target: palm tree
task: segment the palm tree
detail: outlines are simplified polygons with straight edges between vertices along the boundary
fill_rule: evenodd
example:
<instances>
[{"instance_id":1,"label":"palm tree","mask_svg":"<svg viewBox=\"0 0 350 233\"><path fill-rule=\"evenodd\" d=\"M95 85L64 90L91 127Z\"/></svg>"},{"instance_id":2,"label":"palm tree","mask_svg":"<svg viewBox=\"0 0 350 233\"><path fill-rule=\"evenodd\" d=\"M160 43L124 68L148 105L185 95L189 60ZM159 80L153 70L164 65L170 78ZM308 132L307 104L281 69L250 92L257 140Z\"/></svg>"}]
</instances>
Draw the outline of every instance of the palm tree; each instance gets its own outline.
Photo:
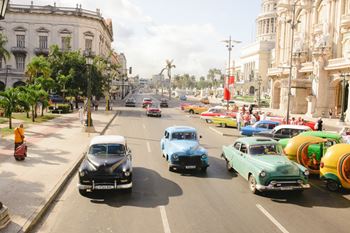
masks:
<instances>
[{"instance_id":1,"label":"palm tree","mask_svg":"<svg viewBox=\"0 0 350 233\"><path fill-rule=\"evenodd\" d=\"M5 63L6 63L6 62L10 57L10 53L5 48L5 46L8 41L6 37L7 36L4 36L1 32L0 35L0 59L4 59Z\"/></svg>"},{"instance_id":2,"label":"palm tree","mask_svg":"<svg viewBox=\"0 0 350 233\"><path fill-rule=\"evenodd\" d=\"M166 60L166 64L165 68L162 69L160 73L161 76L162 74L165 70L167 70L167 74L169 79L169 101L171 98L171 70L172 68L176 68L176 67L173 63L172 65L173 61L174 60Z\"/></svg>"},{"instance_id":3,"label":"palm tree","mask_svg":"<svg viewBox=\"0 0 350 233\"><path fill-rule=\"evenodd\" d=\"M35 85L33 84L31 85L20 87L21 92L23 92L21 100L28 103L31 107L32 122L35 122L35 118L37 117L37 106L39 102L43 103L48 97L48 95L46 91L42 89L40 85Z\"/></svg>"},{"instance_id":4,"label":"palm tree","mask_svg":"<svg viewBox=\"0 0 350 233\"><path fill-rule=\"evenodd\" d=\"M31 61L27 66L26 74L27 78L28 76L27 83L32 84L36 81L34 80L40 76L41 76L46 79L50 78L52 71L50 67L50 64L46 58L42 56L38 56L40 57L34 57Z\"/></svg>"},{"instance_id":5,"label":"palm tree","mask_svg":"<svg viewBox=\"0 0 350 233\"><path fill-rule=\"evenodd\" d=\"M8 117L9 121L9 128L12 129L12 114L15 110L18 105L19 101L18 94L19 94L18 89L14 88L9 88L2 92L0 92L0 101L0 106L2 106L5 110L5 116Z\"/></svg>"}]
</instances>

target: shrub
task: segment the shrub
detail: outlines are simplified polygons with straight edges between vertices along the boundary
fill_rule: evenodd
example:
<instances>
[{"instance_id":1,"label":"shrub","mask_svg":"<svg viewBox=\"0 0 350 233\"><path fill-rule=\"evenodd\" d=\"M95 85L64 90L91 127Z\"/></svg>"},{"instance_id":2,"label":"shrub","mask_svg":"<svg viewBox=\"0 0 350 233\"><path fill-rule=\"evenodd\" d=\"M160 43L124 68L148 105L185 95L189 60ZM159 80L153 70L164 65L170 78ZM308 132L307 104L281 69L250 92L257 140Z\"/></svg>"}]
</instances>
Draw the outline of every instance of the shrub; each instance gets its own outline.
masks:
<instances>
[{"instance_id":1,"label":"shrub","mask_svg":"<svg viewBox=\"0 0 350 233\"><path fill-rule=\"evenodd\" d=\"M71 109L70 105L68 104L57 104L56 106L54 105L49 106L49 110L53 111L51 112L54 113L69 113Z\"/></svg>"}]
</instances>

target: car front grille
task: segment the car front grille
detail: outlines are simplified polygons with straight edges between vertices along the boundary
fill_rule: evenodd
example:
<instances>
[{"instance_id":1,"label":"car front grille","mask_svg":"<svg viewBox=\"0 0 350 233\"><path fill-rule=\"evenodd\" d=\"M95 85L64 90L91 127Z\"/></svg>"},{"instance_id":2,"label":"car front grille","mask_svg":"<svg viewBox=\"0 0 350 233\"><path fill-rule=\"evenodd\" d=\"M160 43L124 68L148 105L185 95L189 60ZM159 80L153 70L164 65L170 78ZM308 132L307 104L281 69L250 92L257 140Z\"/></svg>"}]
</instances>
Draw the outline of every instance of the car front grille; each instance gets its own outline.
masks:
<instances>
[{"instance_id":1,"label":"car front grille","mask_svg":"<svg viewBox=\"0 0 350 233\"><path fill-rule=\"evenodd\" d=\"M179 164L184 166L193 165L200 166L201 164L201 156L179 156Z\"/></svg>"}]
</instances>

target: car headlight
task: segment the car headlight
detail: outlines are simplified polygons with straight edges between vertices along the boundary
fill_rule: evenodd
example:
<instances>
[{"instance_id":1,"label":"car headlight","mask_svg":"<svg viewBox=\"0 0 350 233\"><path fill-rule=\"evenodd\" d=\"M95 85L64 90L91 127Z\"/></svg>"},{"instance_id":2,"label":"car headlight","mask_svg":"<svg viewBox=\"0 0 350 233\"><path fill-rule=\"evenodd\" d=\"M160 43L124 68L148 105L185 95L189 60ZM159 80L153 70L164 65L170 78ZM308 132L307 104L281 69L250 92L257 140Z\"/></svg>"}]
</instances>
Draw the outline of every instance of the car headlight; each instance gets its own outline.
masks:
<instances>
[{"instance_id":1,"label":"car headlight","mask_svg":"<svg viewBox=\"0 0 350 233\"><path fill-rule=\"evenodd\" d=\"M79 174L82 178L83 177L88 173L85 171L80 171Z\"/></svg>"},{"instance_id":2,"label":"car headlight","mask_svg":"<svg viewBox=\"0 0 350 233\"><path fill-rule=\"evenodd\" d=\"M178 160L179 158L177 154L173 154L172 158L174 159L172 160Z\"/></svg>"},{"instance_id":3,"label":"car headlight","mask_svg":"<svg viewBox=\"0 0 350 233\"><path fill-rule=\"evenodd\" d=\"M131 173L129 171L125 171L124 174L126 177L130 176Z\"/></svg>"},{"instance_id":4,"label":"car headlight","mask_svg":"<svg viewBox=\"0 0 350 233\"><path fill-rule=\"evenodd\" d=\"M306 170L302 173L306 176L309 176L310 173L309 170Z\"/></svg>"},{"instance_id":5,"label":"car headlight","mask_svg":"<svg viewBox=\"0 0 350 233\"><path fill-rule=\"evenodd\" d=\"M206 153L205 155L204 153L201 157L202 159L206 159L207 157Z\"/></svg>"},{"instance_id":6,"label":"car headlight","mask_svg":"<svg viewBox=\"0 0 350 233\"><path fill-rule=\"evenodd\" d=\"M267 175L265 171L261 171L259 175L261 177L265 177Z\"/></svg>"}]
</instances>

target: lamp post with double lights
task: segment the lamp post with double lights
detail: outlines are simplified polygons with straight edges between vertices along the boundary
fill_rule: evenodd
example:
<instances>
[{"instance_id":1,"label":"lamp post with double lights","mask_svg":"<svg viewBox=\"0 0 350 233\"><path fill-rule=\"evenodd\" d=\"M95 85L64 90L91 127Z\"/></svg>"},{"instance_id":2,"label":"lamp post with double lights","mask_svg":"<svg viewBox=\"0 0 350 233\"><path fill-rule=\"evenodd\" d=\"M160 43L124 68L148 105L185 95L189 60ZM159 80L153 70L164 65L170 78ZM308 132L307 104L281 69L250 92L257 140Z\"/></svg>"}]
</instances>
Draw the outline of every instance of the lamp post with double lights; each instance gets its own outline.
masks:
<instances>
[{"instance_id":1,"label":"lamp post with double lights","mask_svg":"<svg viewBox=\"0 0 350 233\"><path fill-rule=\"evenodd\" d=\"M231 52L235 44L241 43L241 41L233 40L232 41L231 36L229 36L229 39L223 41L228 49L228 69L226 81L227 89L228 91L229 85L229 81L231 74ZM227 99L227 110L229 107L229 99Z\"/></svg>"},{"instance_id":2,"label":"lamp post with double lights","mask_svg":"<svg viewBox=\"0 0 350 233\"><path fill-rule=\"evenodd\" d=\"M348 74L341 74L342 80L342 95L341 102L342 100L341 107L341 115L339 121L342 125L345 121L345 98L346 82L346 77L350 75Z\"/></svg>"},{"instance_id":3,"label":"lamp post with double lights","mask_svg":"<svg viewBox=\"0 0 350 233\"><path fill-rule=\"evenodd\" d=\"M10 221L10 217L9 216L7 206L6 208L0 200L0 229L1 229L7 225ZM0 20L4 19L5 17L6 12L9 2L9 0L0 0ZM6 79L5 87L6 89L7 81L7 76Z\"/></svg>"},{"instance_id":4,"label":"lamp post with double lights","mask_svg":"<svg viewBox=\"0 0 350 233\"><path fill-rule=\"evenodd\" d=\"M107 85L106 100L106 111L109 111L110 109L110 88L111 76L110 78L111 70L111 65L109 61L107 64L107 70L106 68L107 74Z\"/></svg>"},{"instance_id":5,"label":"lamp post with double lights","mask_svg":"<svg viewBox=\"0 0 350 233\"><path fill-rule=\"evenodd\" d=\"M87 117L86 128L86 132L92 132L94 131L92 119L91 114L91 84L92 68L94 56L94 53L90 50L92 49L88 49L84 51L84 56L86 60L87 70L88 75L87 76L88 80L87 97L88 97L87 104Z\"/></svg>"}]
</instances>

